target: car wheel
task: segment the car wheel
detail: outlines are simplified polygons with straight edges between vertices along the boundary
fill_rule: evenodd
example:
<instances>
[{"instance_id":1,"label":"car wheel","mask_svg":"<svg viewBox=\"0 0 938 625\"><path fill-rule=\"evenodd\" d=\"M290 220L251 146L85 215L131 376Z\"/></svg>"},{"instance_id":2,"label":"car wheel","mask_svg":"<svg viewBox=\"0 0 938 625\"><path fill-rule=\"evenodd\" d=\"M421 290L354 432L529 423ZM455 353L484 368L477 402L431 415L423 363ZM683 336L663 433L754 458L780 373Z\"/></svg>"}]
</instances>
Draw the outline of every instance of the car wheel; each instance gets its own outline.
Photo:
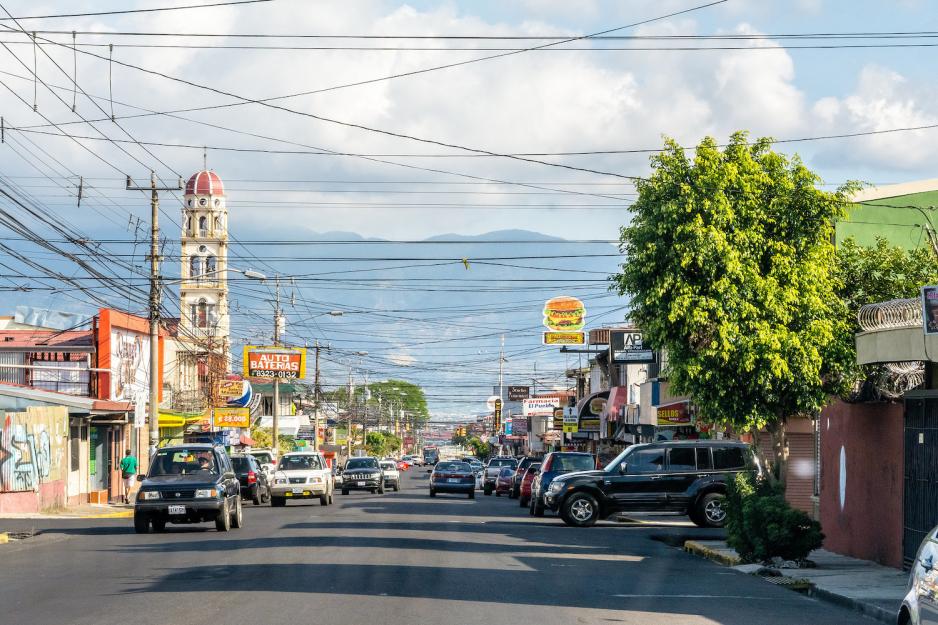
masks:
<instances>
[{"instance_id":1,"label":"car wheel","mask_svg":"<svg viewBox=\"0 0 938 625\"><path fill-rule=\"evenodd\" d=\"M286 499L283 497L272 497L270 502L272 507L284 507L286 504Z\"/></svg>"},{"instance_id":2,"label":"car wheel","mask_svg":"<svg viewBox=\"0 0 938 625\"><path fill-rule=\"evenodd\" d=\"M545 510L544 506L541 502L540 497L532 498L531 509L531 514L536 517L543 517L545 513Z\"/></svg>"},{"instance_id":3,"label":"car wheel","mask_svg":"<svg viewBox=\"0 0 938 625\"><path fill-rule=\"evenodd\" d=\"M400 487L399 483L395 483L393 488L394 492L398 492L400 491Z\"/></svg>"},{"instance_id":4,"label":"car wheel","mask_svg":"<svg viewBox=\"0 0 938 625\"><path fill-rule=\"evenodd\" d=\"M345 496L347 496L349 493L349 491L345 489L342 490L342 495Z\"/></svg>"},{"instance_id":5,"label":"car wheel","mask_svg":"<svg viewBox=\"0 0 938 625\"><path fill-rule=\"evenodd\" d=\"M155 518L151 520L153 531L159 533L165 531L166 521L161 519L155 519Z\"/></svg>"},{"instance_id":6,"label":"car wheel","mask_svg":"<svg viewBox=\"0 0 938 625\"><path fill-rule=\"evenodd\" d=\"M377 493L382 495L385 494L385 488L383 484L378 488Z\"/></svg>"},{"instance_id":7,"label":"car wheel","mask_svg":"<svg viewBox=\"0 0 938 625\"><path fill-rule=\"evenodd\" d=\"M484 493L484 495L489 496L492 494L492 489L491 487L486 485L483 489Z\"/></svg>"},{"instance_id":8,"label":"car wheel","mask_svg":"<svg viewBox=\"0 0 938 625\"><path fill-rule=\"evenodd\" d=\"M230 530L231 526L231 515L228 509L227 501L225 501L222 509L218 513L215 520L216 530L222 532L226 532Z\"/></svg>"},{"instance_id":9,"label":"car wheel","mask_svg":"<svg viewBox=\"0 0 938 625\"><path fill-rule=\"evenodd\" d=\"M725 495L721 493L709 493L701 497L698 502L696 515L699 519L698 526L718 528L725 526L726 516L726 512L724 508Z\"/></svg>"},{"instance_id":10,"label":"car wheel","mask_svg":"<svg viewBox=\"0 0 938 625\"><path fill-rule=\"evenodd\" d=\"M243 519L242 504L240 499L238 499L235 510L232 516L231 523L232 528L239 528L243 527Z\"/></svg>"},{"instance_id":11,"label":"car wheel","mask_svg":"<svg viewBox=\"0 0 938 625\"><path fill-rule=\"evenodd\" d=\"M527 499L523 497L519 497L519 503L520 507L525 508L523 507L528 507L529 503L528 499Z\"/></svg>"},{"instance_id":12,"label":"car wheel","mask_svg":"<svg viewBox=\"0 0 938 625\"><path fill-rule=\"evenodd\" d=\"M594 497L586 493L574 493L567 498L561 510L561 516L564 522L568 525L578 527L585 527L592 526L599 519L599 505Z\"/></svg>"},{"instance_id":13,"label":"car wheel","mask_svg":"<svg viewBox=\"0 0 938 625\"><path fill-rule=\"evenodd\" d=\"M134 528L136 533L141 534L147 534L150 530L150 519L148 515L140 512L134 512Z\"/></svg>"},{"instance_id":14,"label":"car wheel","mask_svg":"<svg viewBox=\"0 0 938 625\"><path fill-rule=\"evenodd\" d=\"M429 492L429 496L431 497L435 497L436 495L436 491L432 489Z\"/></svg>"},{"instance_id":15,"label":"car wheel","mask_svg":"<svg viewBox=\"0 0 938 625\"><path fill-rule=\"evenodd\" d=\"M328 494L324 494L319 497L319 500L320 506L327 506L328 504Z\"/></svg>"},{"instance_id":16,"label":"car wheel","mask_svg":"<svg viewBox=\"0 0 938 625\"><path fill-rule=\"evenodd\" d=\"M262 501L262 494L260 488L256 486L253 495L252 500L253 504L257 506L261 505Z\"/></svg>"}]
</instances>

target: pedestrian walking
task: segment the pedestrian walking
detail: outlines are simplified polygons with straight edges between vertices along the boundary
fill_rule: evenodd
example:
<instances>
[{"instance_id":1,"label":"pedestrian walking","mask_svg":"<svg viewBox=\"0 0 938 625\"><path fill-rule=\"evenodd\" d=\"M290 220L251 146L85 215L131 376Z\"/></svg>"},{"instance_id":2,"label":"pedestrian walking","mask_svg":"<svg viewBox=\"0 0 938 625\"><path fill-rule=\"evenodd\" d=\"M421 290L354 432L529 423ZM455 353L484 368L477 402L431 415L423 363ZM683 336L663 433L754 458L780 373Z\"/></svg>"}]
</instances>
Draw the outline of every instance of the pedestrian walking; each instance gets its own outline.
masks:
<instances>
[{"instance_id":1,"label":"pedestrian walking","mask_svg":"<svg viewBox=\"0 0 938 625\"><path fill-rule=\"evenodd\" d=\"M125 453L125 457L120 461L120 468L122 476L123 486L123 502L129 505L129 497L135 483L138 467L138 462L135 456L133 456L131 450L127 449Z\"/></svg>"}]
</instances>

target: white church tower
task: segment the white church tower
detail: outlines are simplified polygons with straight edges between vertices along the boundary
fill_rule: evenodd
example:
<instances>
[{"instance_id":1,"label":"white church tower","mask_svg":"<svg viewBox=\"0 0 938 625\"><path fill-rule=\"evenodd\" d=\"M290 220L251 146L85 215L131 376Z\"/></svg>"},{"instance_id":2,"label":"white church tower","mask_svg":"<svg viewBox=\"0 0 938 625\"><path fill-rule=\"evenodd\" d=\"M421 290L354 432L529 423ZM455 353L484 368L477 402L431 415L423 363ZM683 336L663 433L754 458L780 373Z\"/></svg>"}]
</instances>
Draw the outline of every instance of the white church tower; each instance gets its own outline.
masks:
<instances>
[{"instance_id":1,"label":"white church tower","mask_svg":"<svg viewBox=\"0 0 938 625\"><path fill-rule=\"evenodd\" d=\"M183 230L181 238L181 275L183 279L180 289L180 336L199 341L206 351L222 354L228 363L230 351L227 273L228 233L228 216L223 183L215 171L203 170L193 175L186 184L183 211Z\"/></svg>"}]
</instances>

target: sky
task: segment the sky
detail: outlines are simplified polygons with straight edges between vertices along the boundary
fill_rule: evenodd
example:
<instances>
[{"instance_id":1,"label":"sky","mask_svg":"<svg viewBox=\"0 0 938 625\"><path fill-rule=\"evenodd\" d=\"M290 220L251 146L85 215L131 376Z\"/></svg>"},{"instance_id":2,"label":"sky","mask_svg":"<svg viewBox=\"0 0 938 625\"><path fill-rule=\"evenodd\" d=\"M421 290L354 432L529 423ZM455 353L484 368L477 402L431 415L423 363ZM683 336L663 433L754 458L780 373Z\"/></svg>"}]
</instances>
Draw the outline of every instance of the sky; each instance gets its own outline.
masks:
<instances>
[{"instance_id":1,"label":"sky","mask_svg":"<svg viewBox=\"0 0 938 625\"><path fill-rule=\"evenodd\" d=\"M730 0L709 5L705 0L544 0L433 2L275 0L227 7L19 21L24 30L37 30L38 47L8 19L0 53L0 109L7 139L0 147L0 174L43 208L95 239L122 239L139 265L148 217L147 197L124 190L126 175L144 184L152 167L167 184L209 165L226 181L233 234L243 240L358 237L404 240L522 231L566 239L614 241L635 196L633 178L649 173L649 158L668 136L689 147L710 135L722 142L737 129L785 140L776 149L800 156L832 188L850 179L879 184L934 177L938 128L846 138L813 138L938 124L935 52L938 11L928 0L865 1L791 0ZM368 343L367 334L381 334L398 361L374 365L372 375L407 377L429 384L428 373L396 365L431 362L441 348L408 344L439 333L444 311L430 313L408 298L409 325L376 316L403 301L398 278L380 282L390 261L311 261L303 270L366 268L373 282L353 294L337 282L330 304L368 308L354 323L345 318L298 328L296 339L333 339L347 351L336 356L332 378ZM510 351L521 353L508 369L527 377L536 358L559 381L565 363L538 346L539 306L525 316L504 317ZM6 0L0 15L27 16L189 5L192 1L44 2ZM478 296L487 306L508 308L579 285L569 280L510 289L514 266L483 273L477 264L473 280L490 280L502 291ZM498 339L468 331L483 322L450 306L448 355L493 353ZM263 292L243 284L234 326L247 336L269 311ZM616 252L611 244L501 244L507 255L543 256L566 245L576 245L577 254ZM299 273L296 262L256 258L300 252L244 247L240 261L270 272ZM470 290L473 283L450 269L410 268L405 276ZM179 199L168 193L163 202L166 249L170 255L178 241ZM323 311L323 285L307 281L294 287L306 317ZM616 269L617 257L566 260L565 269L589 273L591 279ZM636 38L577 41L524 52L557 40L477 37L579 37L599 32ZM453 374L444 384L491 384L491 366ZM790 35L826 33L913 33L918 37L796 38ZM303 247L303 255L341 258L347 246ZM469 409L438 392L437 411L454 416ZM531 259L546 279L558 276L558 260ZM395 246L399 257L425 257L428 247ZM616 311L627 302L608 292L596 304ZM40 301L79 307L82 301L42 296ZM389 256L359 245L360 256ZM630 153L559 155L565 151ZM85 197L77 207L78 177ZM279 35L235 39L234 34Z\"/></svg>"}]
</instances>

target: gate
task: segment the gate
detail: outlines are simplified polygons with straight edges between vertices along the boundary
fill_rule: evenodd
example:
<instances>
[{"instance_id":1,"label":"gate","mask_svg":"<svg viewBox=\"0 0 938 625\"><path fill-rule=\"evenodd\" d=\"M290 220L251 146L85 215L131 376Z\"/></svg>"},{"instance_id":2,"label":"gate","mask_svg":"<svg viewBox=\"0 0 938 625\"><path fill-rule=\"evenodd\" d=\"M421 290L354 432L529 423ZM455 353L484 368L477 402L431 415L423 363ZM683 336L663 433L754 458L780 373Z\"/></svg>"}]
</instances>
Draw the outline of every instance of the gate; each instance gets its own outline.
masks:
<instances>
[{"instance_id":1,"label":"gate","mask_svg":"<svg viewBox=\"0 0 938 625\"><path fill-rule=\"evenodd\" d=\"M906 568L911 567L920 544L929 531L938 524L938 391L932 390L911 391L905 395L904 439L904 488L903 511L903 563Z\"/></svg>"}]
</instances>

